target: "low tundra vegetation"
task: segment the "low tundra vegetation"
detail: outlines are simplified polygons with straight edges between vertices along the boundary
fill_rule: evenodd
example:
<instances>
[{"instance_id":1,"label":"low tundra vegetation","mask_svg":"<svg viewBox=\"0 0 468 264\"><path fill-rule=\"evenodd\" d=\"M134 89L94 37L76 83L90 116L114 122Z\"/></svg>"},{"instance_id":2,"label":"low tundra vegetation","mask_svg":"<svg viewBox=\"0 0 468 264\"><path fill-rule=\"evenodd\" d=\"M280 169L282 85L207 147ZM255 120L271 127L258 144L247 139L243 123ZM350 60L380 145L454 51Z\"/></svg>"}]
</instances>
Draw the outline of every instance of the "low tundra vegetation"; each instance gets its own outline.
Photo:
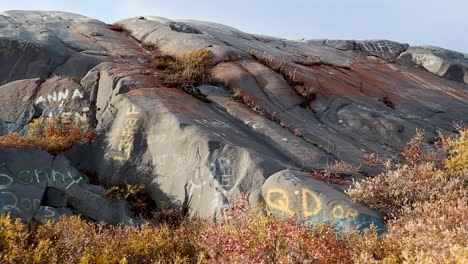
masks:
<instances>
[{"instance_id":1,"label":"low tundra vegetation","mask_svg":"<svg viewBox=\"0 0 468 264\"><path fill-rule=\"evenodd\" d=\"M113 30L114 31L122 34L126 36L130 36L132 33L132 31L128 29L122 24L118 23L116 23L108 25L109 29Z\"/></svg>"},{"instance_id":2,"label":"low tundra vegetation","mask_svg":"<svg viewBox=\"0 0 468 264\"><path fill-rule=\"evenodd\" d=\"M205 96L196 89L197 86L205 84L220 85L220 82L217 81L212 77L210 72L212 68L213 53L207 49L196 50L184 55L180 58L176 58L163 53L157 43L142 43L142 47L151 52L151 63L154 69L162 70L165 73L162 77L163 84L168 87L178 88L203 101L208 102Z\"/></svg>"},{"instance_id":3,"label":"low tundra vegetation","mask_svg":"<svg viewBox=\"0 0 468 264\"><path fill-rule=\"evenodd\" d=\"M12 132L0 137L0 147L7 148L36 148L44 150L55 155L71 148L72 146L81 141L90 142L94 140L94 134L88 131L87 125L80 121L72 117L66 116L56 116L51 118L39 119L33 119L29 124L28 132L24 136L17 132Z\"/></svg>"},{"instance_id":4,"label":"low tundra vegetation","mask_svg":"<svg viewBox=\"0 0 468 264\"><path fill-rule=\"evenodd\" d=\"M206 219L196 218L187 218L174 222L159 219L140 226L114 226L86 221L77 216L36 224L13 220L7 215L0 216L0 263L7 263L461 263L468 263L468 234L468 169L466 160L468 151L468 129L464 127L456 137L440 136L440 141L433 145L427 144L423 134L419 133L408 145L401 155L401 159L391 161L381 159L382 164L377 164L378 159L374 156L374 164L383 166L385 171L376 177L357 183L347 193L354 199L382 211L385 215L388 227L387 232L379 238L374 227L363 233L355 232L336 234L334 227L326 224L314 226L293 217L286 219L277 218L268 213L263 215L260 208L249 208L246 197L238 197L231 201L231 207L223 212L224 217L216 223ZM108 192L116 198L126 198L141 191L138 187L121 187ZM344 164L331 164L329 170L330 175L342 173L354 169Z\"/></svg>"}]
</instances>

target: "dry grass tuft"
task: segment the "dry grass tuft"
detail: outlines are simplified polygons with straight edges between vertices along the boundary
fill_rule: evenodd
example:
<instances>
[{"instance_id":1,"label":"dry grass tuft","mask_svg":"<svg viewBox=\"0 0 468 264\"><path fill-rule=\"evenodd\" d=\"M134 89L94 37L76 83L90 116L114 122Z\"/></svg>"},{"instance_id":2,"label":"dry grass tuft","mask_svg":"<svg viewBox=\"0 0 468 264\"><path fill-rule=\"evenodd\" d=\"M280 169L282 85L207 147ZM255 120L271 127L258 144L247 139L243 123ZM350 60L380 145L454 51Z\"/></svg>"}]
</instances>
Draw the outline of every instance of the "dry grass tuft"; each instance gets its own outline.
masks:
<instances>
[{"instance_id":1,"label":"dry grass tuft","mask_svg":"<svg viewBox=\"0 0 468 264\"><path fill-rule=\"evenodd\" d=\"M221 86L226 85L213 78L210 73L212 66L213 55L211 51L206 49L198 50L189 53L180 58L175 58L163 53L160 49L157 43L143 43L142 47L151 52L151 63L154 68L164 71L165 75L162 77L162 81L165 86L176 88L183 90L187 93L204 102L211 102L195 87L205 84Z\"/></svg>"},{"instance_id":2,"label":"dry grass tuft","mask_svg":"<svg viewBox=\"0 0 468 264\"><path fill-rule=\"evenodd\" d=\"M311 172L310 176L317 179L323 180L329 183L341 185L350 185L352 182L348 179L359 171L359 167L353 165L337 159L334 163L328 163L323 170Z\"/></svg>"},{"instance_id":3,"label":"dry grass tuft","mask_svg":"<svg viewBox=\"0 0 468 264\"><path fill-rule=\"evenodd\" d=\"M118 23L116 23L108 25L110 29L114 31L122 34L126 36L130 36L132 33L132 31L128 29L123 25Z\"/></svg>"},{"instance_id":4,"label":"dry grass tuft","mask_svg":"<svg viewBox=\"0 0 468 264\"><path fill-rule=\"evenodd\" d=\"M173 63L168 65L166 72L169 73L165 80L165 84L171 87L192 87L197 86L203 84L210 84L212 80L210 72L213 55L210 50L197 50L185 55L181 59L176 59Z\"/></svg>"},{"instance_id":5,"label":"dry grass tuft","mask_svg":"<svg viewBox=\"0 0 468 264\"><path fill-rule=\"evenodd\" d=\"M148 219L153 218L157 208L156 204L148 193L143 185L136 185L124 183L119 185L113 186L107 189L105 194L111 199L120 200L125 200L131 205L134 216L143 218Z\"/></svg>"},{"instance_id":6,"label":"dry grass tuft","mask_svg":"<svg viewBox=\"0 0 468 264\"><path fill-rule=\"evenodd\" d=\"M306 105L307 105L316 98L316 94L305 87L305 83L299 80L296 67L293 71L284 61L282 61L270 55L265 52L262 53L251 49L247 52L252 56L259 62L281 75L291 88L292 87L296 92L296 93L304 99Z\"/></svg>"}]
</instances>

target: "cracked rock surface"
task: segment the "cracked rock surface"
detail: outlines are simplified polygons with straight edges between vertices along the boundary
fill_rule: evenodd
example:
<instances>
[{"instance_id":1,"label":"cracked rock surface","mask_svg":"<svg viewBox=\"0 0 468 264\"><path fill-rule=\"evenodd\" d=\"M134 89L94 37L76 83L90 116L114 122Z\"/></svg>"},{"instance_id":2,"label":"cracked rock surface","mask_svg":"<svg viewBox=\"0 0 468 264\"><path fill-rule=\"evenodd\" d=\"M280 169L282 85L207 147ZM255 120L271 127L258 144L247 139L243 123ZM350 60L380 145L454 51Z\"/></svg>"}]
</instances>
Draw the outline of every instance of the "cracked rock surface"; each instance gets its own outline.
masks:
<instances>
[{"instance_id":1,"label":"cracked rock surface","mask_svg":"<svg viewBox=\"0 0 468 264\"><path fill-rule=\"evenodd\" d=\"M379 172L363 163L362 155L375 153L385 156L397 154L418 129L424 129L430 139L435 139L438 131L447 134L455 133L453 123L468 121L468 56L464 54L433 47L410 47L406 44L385 40L289 40L245 33L233 28L215 23L187 20L174 21L158 17L140 17L118 22L133 33L129 37L112 30L100 21L69 13L11 11L0 14L0 134L16 131L24 133L32 119L43 116L70 115L79 118L95 129L96 140L89 144L82 144L56 157L33 150L1 149L0 210L13 212L20 217L41 219L62 214L83 214L91 219L112 222L133 223L126 204L109 201L103 195L102 187L92 185L82 172L95 171L99 181L109 184L129 183L143 184L159 207L189 207L191 215L220 218L230 195L250 195L252 205L263 201L278 215L296 214L314 221L328 221L365 228L371 223L383 228L383 220L380 214L361 204L353 203L342 190L348 186L337 186L310 177L310 173L338 160L358 166L362 176ZM226 86L203 85L196 88L210 101L202 101L180 89L165 87L161 82L161 72L150 67L151 54L140 46L144 42L157 43L162 52L177 58L199 49L209 49L214 55L211 74ZM39 182L33 177L35 169L49 175ZM26 185L24 177L34 180ZM74 180L68 180L69 170ZM234 100L234 95L243 100Z\"/></svg>"}]
</instances>

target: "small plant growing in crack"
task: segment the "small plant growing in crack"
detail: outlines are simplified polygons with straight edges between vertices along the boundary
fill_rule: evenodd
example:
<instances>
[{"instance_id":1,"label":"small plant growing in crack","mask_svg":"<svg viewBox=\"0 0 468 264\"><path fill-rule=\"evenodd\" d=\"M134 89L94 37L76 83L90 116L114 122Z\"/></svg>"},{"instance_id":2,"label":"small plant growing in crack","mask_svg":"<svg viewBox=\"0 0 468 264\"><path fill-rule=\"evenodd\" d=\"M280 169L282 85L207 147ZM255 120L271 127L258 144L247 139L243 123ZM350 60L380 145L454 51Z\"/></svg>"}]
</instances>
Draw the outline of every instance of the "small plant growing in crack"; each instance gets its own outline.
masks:
<instances>
[{"instance_id":1,"label":"small plant growing in crack","mask_svg":"<svg viewBox=\"0 0 468 264\"><path fill-rule=\"evenodd\" d=\"M329 183L341 185L351 185L350 177L359 171L359 167L345 162L337 159L334 163L329 163L321 170L311 172L310 176L317 179L323 180Z\"/></svg>"},{"instance_id":2,"label":"small plant growing in crack","mask_svg":"<svg viewBox=\"0 0 468 264\"><path fill-rule=\"evenodd\" d=\"M118 23L116 23L108 25L109 29L111 29L111 30L122 34L126 36L130 36L132 33L132 31L127 28L122 24Z\"/></svg>"},{"instance_id":3,"label":"small plant growing in crack","mask_svg":"<svg viewBox=\"0 0 468 264\"><path fill-rule=\"evenodd\" d=\"M165 86L180 89L187 93L204 102L210 102L205 95L200 92L196 87L200 85L207 84L219 86L224 86L225 84L213 78L210 72L212 67L213 53L209 50L205 49L193 51L179 58L176 58L161 51L158 43L153 43L143 42L142 47L151 53L151 64L153 68L163 71L166 74L162 76L162 82Z\"/></svg>"},{"instance_id":4,"label":"small plant growing in crack","mask_svg":"<svg viewBox=\"0 0 468 264\"><path fill-rule=\"evenodd\" d=\"M21 148L36 148L44 150L54 155L69 149L79 142L85 142L89 143L95 140L95 134L89 129L85 123L70 116L56 116L49 118L33 119L29 124L29 129L26 135L22 135L17 132L12 132L0 137L0 147Z\"/></svg>"},{"instance_id":5,"label":"small plant growing in crack","mask_svg":"<svg viewBox=\"0 0 468 264\"><path fill-rule=\"evenodd\" d=\"M156 211L157 207L155 203L150 196L146 191L144 185L137 185L125 183L117 185L111 187L106 190L105 194L108 198L116 200L125 200L132 206L132 210L136 217L141 217L147 219L153 218L154 214Z\"/></svg>"},{"instance_id":6,"label":"small plant growing in crack","mask_svg":"<svg viewBox=\"0 0 468 264\"><path fill-rule=\"evenodd\" d=\"M248 53L253 57L259 62L269 68L281 75L288 85L293 88L296 93L305 101L304 105L307 105L316 98L316 94L306 87L304 82L300 81L298 77L297 68L291 70L284 61L282 61L270 55L265 52L262 53L255 50L249 49Z\"/></svg>"},{"instance_id":7,"label":"small plant growing in crack","mask_svg":"<svg viewBox=\"0 0 468 264\"><path fill-rule=\"evenodd\" d=\"M394 103L390 100L388 96L385 96L379 99L379 101L383 103L387 106L393 109L395 109L395 107Z\"/></svg>"}]
</instances>

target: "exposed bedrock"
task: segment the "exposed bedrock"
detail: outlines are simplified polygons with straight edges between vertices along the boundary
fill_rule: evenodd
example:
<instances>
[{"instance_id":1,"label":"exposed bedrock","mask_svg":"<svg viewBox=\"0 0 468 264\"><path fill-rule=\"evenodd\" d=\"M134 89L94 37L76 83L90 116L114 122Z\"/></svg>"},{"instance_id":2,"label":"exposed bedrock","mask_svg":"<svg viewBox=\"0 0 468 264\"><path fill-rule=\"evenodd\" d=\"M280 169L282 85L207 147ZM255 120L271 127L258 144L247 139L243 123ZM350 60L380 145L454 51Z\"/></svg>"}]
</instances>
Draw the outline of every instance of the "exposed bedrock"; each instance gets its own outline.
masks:
<instances>
[{"instance_id":1,"label":"exposed bedrock","mask_svg":"<svg viewBox=\"0 0 468 264\"><path fill-rule=\"evenodd\" d=\"M91 184L84 172L93 172L101 184L110 185L125 183L143 184L160 208L172 207L185 208L192 214L218 219L229 205L227 197L235 195L249 195L252 206L264 201L277 216L297 215L314 221L331 221L341 227L367 228L371 223L383 230L383 222L379 213L361 204L353 203L343 190L350 186L338 186L310 177L312 172L338 160L359 166L357 180L380 171L363 163L363 155L374 153L387 157L398 154L418 129L423 129L430 140L436 140L438 131L447 134L455 133L454 122L468 122L467 55L432 47L410 47L406 44L383 40L289 40L246 33L220 24L188 20L175 21L157 17L131 18L118 22L133 33L129 37L116 32L100 21L69 13L12 11L0 14L0 129L0 133L17 132L26 133L30 122L36 118L70 115L86 122L96 135L94 142L81 144L56 157L39 151L1 149L0 209L26 219L42 219L63 214L81 214L91 219L112 222L137 223L125 202L110 201L104 196L102 187ZM165 73L150 66L151 54L140 46L142 41L157 44L162 52L180 58L194 50L207 49L214 54L211 73L224 86L202 85L195 88L208 99L201 100L181 89L164 87L162 80Z\"/></svg>"}]
</instances>

